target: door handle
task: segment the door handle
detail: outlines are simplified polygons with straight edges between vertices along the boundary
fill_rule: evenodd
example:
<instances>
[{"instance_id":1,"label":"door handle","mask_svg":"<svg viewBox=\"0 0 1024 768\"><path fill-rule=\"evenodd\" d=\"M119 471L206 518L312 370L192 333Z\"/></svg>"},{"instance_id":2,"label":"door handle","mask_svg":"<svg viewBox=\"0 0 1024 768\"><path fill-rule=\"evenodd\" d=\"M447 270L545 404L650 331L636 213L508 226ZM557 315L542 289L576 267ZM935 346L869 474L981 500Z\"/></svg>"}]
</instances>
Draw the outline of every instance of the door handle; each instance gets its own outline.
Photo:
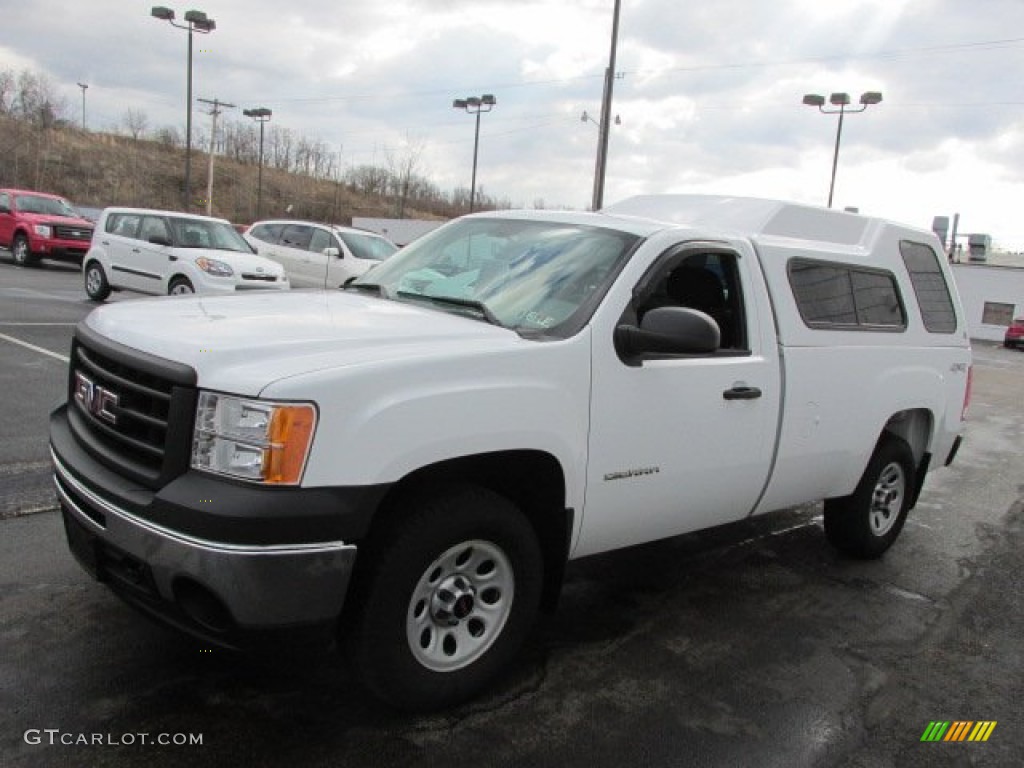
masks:
<instances>
[{"instance_id":1,"label":"door handle","mask_svg":"<svg viewBox=\"0 0 1024 768\"><path fill-rule=\"evenodd\" d=\"M169 255L168 259L173 262L178 260L178 257L174 255Z\"/></svg>"},{"instance_id":2,"label":"door handle","mask_svg":"<svg viewBox=\"0 0 1024 768\"><path fill-rule=\"evenodd\" d=\"M723 398L727 400L747 400L761 398L762 392L759 388L744 386L736 386L723 392Z\"/></svg>"},{"instance_id":3,"label":"door handle","mask_svg":"<svg viewBox=\"0 0 1024 768\"><path fill-rule=\"evenodd\" d=\"M132 248L132 253L140 253L140 249L136 248Z\"/></svg>"}]
</instances>

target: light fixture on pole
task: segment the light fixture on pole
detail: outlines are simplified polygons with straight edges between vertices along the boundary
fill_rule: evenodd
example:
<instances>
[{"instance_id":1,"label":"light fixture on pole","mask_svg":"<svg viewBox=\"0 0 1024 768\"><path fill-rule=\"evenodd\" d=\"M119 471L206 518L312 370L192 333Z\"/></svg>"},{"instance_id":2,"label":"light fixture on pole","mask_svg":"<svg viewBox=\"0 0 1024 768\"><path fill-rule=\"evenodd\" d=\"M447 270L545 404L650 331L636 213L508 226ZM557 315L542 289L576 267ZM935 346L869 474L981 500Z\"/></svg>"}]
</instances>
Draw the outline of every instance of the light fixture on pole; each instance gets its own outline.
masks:
<instances>
[{"instance_id":1,"label":"light fixture on pole","mask_svg":"<svg viewBox=\"0 0 1024 768\"><path fill-rule=\"evenodd\" d=\"M89 85L78 81L77 85L82 91L82 128L83 132L86 131L86 108L85 110L86 91Z\"/></svg>"},{"instance_id":2,"label":"light fixture on pole","mask_svg":"<svg viewBox=\"0 0 1024 768\"><path fill-rule=\"evenodd\" d=\"M581 122L589 122L595 125L600 129L600 123L592 118L585 109L582 113L580 118ZM614 119L614 125L621 125L621 119L619 115L616 115Z\"/></svg>"},{"instance_id":3,"label":"light fixture on pole","mask_svg":"<svg viewBox=\"0 0 1024 768\"><path fill-rule=\"evenodd\" d=\"M258 122L260 127L258 176L257 195L256 218L258 221L261 217L261 200L262 180L264 137L264 124L271 119L272 113L271 109L263 107L249 109L243 109L243 115L252 118Z\"/></svg>"},{"instance_id":4,"label":"light fixture on pole","mask_svg":"<svg viewBox=\"0 0 1024 768\"><path fill-rule=\"evenodd\" d=\"M839 114L834 151L828 200L828 208L832 207L834 189L844 116L849 113L857 113L865 111L869 106L879 104L882 100L882 92L872 91L863 93L859 98L860 108L847 108L850 104L850 94L840 92L831 94L828 102L839 109L825 109L825 98L818 94L806 94L803 98L803 104L817 108L824 114Z\"/></svg>"},{"instance_id":5,"label":"light fixture on pole","mask_svg":"<svg viewBox=\"0 0 1024 768\"><path fill-rule=\"evenodd\" d=\"M475 200L475 193L480 123L480 114L491 111L496 105L496 100L493 94L485 94L479 97L469 97L465 99L457 99L453 101L453 108L465 110L468 114L474 114L476 119L473 160L470 205L470 213L474 212Z\"/></svg>"},{"instance_id":6,"label":"light fixture on pole","mask_svg":"<svg viewBox=\"0 0 1024 768\"><path fill-rule=\"evenodd\" d=\"M186 115L186 143L185 174L183 196L183 207L186 211L190 209L191 199L191 156L192 90L193 32L208 34L216 28L216 23L203 12L196 10L190 10L185 13L185 24L175 23L175 10L162 6L151 7L151 17L166 21L176 28L187 30L188 36Z\"/></svg>"}]
</instances>

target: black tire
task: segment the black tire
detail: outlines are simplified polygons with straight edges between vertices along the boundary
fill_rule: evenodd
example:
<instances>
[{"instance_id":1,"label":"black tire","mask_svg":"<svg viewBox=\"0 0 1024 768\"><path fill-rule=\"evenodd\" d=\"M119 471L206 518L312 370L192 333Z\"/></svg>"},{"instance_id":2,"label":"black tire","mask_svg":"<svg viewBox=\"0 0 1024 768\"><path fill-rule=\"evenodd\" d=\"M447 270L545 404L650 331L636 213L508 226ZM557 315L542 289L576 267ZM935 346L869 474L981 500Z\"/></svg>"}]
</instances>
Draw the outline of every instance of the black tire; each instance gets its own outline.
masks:
<instances>
[{"instance_id":1,"label":"black tire","mask_svg":"<svg viewBox=\"0 0 1024 768\"><path fill-rule=\"evenodd\" d=\"M19 233L14 236L11 246L12 257L15 265L25 267L37 266L38 258L31 253L28 238L23 234Z\"/></svg>"},{"instance_id":2,"label":"black tire","mask_svg":"<svg viewBox=\"0 0 1024 768\"><path fill-rule=\"evenodd\" d=\"M103 302L109 295L111 291L108 280L102 267L98 262L94 261L89 263L84 272L84 285L86 293L89 299L96 302Z\"/></svg>"},{"instance_id":3,"label":"black tire","mask_svg":"<svg viewBox=\"0 0 1024 768\"><path fill-rule=\"evenodd\" d=\"M845 554L862 559L874 559L879 557L895 542L903 527L910 508L915 486L915 468L913 452L903 439L887 434L879 443L857 487L850 496L827 500L824 507L824 525L827 538L832 545Z\"/></svg>"},{"instance_id":4,"label":"black tire","mask_svg":"<svg viewBox=\"0 0 1024 768\"><path fill-rule=\"evenodd\" d=\"M177 276L171 280L168 289L168 295L185 295L194 294L195 290L191 282L187 277L181 276Z\"/></svg>"},{"instance_id":5,"label":"black tire","mask_svg":"<svg viewBox=\"0 0 1024 768\"><path fill-rule=\"evenodd\" d=\"M434 710L467 701L492 681L517 653L534 622L542 590L543 562L534 529L512 502L488 490L471 486L452 486L427 498L388 524L360 553L363 562L353 587L349 624L342 629L353 671L371 692L396 708L418 711Z\"/></svg>"}]
</instances>

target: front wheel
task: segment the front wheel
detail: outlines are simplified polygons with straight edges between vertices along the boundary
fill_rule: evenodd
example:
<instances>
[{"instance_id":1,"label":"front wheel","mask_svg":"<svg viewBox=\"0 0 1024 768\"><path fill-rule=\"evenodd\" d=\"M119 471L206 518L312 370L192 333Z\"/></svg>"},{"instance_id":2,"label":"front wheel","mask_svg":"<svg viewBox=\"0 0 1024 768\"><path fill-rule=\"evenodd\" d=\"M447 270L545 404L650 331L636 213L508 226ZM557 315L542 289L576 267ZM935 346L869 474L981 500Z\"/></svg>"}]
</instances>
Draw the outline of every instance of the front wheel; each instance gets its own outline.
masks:
<instances>
[{"instance_id":1,"label":"front wheel","mask_svg":"<svg viewBox=\"0 0 1024 768\"><path fill-rule=\"evenodd\" d=\"M902 439L889 434L879 443L857 487L850 496L825 501L824 522L826 535L831 544L843 553L862 559L877 559L893 544L903 528L910 506L914 487L915 469L913 453L909 445Z\"/></svg>"},{"instance_id":2,"label":"front wheel","mask_svg":"<svg viewBox=\"0 0 1024 768\"><path fill-rule=\"evenodd\" d=\"M194 287L188 278L180 276L173 279L170 283L168 291L168 295L190 295L195 293Z\"/></svg>"},{"instance_id":3,"label":"front wheel","mask_svg":"<svg viewBox=\"0 0 1024 768\"><path fill-rule=\"evenodd\" d=\"M351 666L369 690L387 702L402 709L427 710L454 705L472 697L495 678L517 652L532 625L540 599L543 568L539 546L532 526L510 500L482 488L457 486L420 504L391 526L366 548L366 568L356 576L353 621L347 636Z\"/></svg>"},{"instance_id":4,"label":"front wheel","mask_svg":"<svg viewBox=\"0 0 1024 768\"><path fill-rule=\"evenodd\" d=\"M14 263L19 266L27 267L36 265L38 259L31 252L28 239L24 234L16 234L12 241L11 250Z\"/></svg>"}]
</instances>

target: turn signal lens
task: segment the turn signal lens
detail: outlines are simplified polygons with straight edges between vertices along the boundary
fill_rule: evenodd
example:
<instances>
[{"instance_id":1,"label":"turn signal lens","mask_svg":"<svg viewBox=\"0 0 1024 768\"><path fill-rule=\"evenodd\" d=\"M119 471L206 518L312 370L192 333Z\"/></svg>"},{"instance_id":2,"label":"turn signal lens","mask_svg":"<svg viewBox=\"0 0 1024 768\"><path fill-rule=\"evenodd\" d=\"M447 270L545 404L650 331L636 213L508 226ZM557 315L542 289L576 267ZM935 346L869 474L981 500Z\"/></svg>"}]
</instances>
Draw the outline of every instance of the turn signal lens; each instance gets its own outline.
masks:
<instances>
[{"instance_id":1,"label":"turn signal lens","mask_svg":"<svg viewBox=\"0 0 1024 768\"><path fill-rule=\"evenodd\" d=\"M282 405L274 409L269 430L269 448L264 454L263 475L265 483L290 484L297 484L300 480L312 438L315 422L315 411L311 405Z\"/></svg>"}]
</instances>

